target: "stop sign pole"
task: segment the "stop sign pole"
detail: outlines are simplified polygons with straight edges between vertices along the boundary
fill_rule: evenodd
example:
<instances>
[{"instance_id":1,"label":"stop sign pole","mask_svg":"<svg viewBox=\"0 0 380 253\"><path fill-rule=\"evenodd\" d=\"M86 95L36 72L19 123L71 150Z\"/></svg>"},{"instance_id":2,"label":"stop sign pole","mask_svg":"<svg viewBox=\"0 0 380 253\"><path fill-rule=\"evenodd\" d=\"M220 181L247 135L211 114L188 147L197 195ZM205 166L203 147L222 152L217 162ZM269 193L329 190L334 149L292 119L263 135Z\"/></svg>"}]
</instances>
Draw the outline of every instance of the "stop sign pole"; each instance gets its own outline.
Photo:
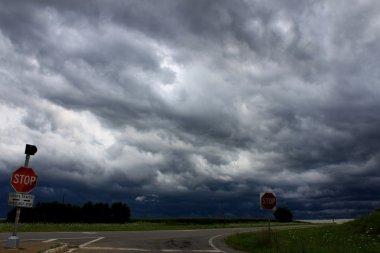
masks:
<instances>
[{"instance_id":1,"label":"stop sign pole","mask_svg":"<svg viewBox=\"0 0 380 253\"><path fill-rule=\"evenodd\" d=\"M270 210L272 210L276 208L277 200L275 193L271 192L267 192L263 193L260 193L260 205L261 209ZM269 239L271 243L271 225L270 221L271 217L269 215L268 220L268 227Z\"/></svg>"},{"instance_id":2,"label":"stop sign pole","mask_svg":"<svg viewBox=\"0 0 380 253\"><path fill-rule=\"evenodd\" d=\"M20 217L21 209L21 207L17 206L16 209L16 213L12 236L10 236L6 242L5 248L13 248L18 249L19 247L19 242L20 240L18 236L17 235L17 230ZM37 151L37 147L33 145L27 144L26 143L25 154L26 154L24 166L26 168L28 168L29 164L30 156L35 154Z\"/></svg>"}]
</instances>

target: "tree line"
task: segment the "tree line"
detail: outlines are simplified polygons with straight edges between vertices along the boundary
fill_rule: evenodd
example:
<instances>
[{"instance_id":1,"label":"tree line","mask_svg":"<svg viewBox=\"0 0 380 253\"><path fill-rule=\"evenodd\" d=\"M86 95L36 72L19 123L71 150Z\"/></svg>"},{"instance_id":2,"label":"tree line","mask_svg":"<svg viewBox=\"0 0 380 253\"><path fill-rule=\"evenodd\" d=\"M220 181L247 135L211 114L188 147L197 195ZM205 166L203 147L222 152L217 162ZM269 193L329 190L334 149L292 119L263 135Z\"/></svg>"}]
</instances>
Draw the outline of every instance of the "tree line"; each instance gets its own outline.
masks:
<instances>
[{"instance_id":1,"label":"tree line","mask_svg":"<svg viewBox=\"0 0 380 253\"><path fill-rule=\"evenodd\" d=\"M111 205L104 203L96 203L88 202L81 206L56 202L41 202L36 204L34 208L23 208L20 217L20 222L33 223L127 223L130 219L130 208L125 204L121 202L116 202ZM7 214L7 219L10 223L14 221L16 212L16 208L14 208Z\"/></svg>"}]
</instances>

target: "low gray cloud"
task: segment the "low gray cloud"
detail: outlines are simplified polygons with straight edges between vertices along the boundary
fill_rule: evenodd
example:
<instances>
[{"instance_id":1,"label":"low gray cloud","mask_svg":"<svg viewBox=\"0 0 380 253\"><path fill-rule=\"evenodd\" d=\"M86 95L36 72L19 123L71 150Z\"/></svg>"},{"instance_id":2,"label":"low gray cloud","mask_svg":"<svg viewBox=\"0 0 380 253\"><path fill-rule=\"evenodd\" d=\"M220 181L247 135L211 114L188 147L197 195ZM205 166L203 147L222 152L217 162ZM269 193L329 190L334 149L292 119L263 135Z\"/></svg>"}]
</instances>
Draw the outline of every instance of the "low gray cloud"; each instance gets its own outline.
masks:
<instances>
[{"instance_id":1,"label":"low gray cloud","mask_svg":"<svg viewBox=\"0 0 380 253\"><path fill-rule=\"evenodd\" d=\"M142 203L149 202L159 202L159 196L154 194L149 194L151 195L147 195L137 196L135 200L139 202L144 202Z\"/></svg>"},{"instance_id":2,"label":"low gray cloud","mask_svg":"<svg viewBox=\"0 0 380 253\"><path fill-rule=\"evenodd\" d=\"M65 199L76 203L88 201L127 201L135 216L247 216L260 215L258 197L261 191L276 191L281 205L289 206L300 217L356 216L379 206L379 125L380 93L378 63L380 49L377 42L380 36L378 18L380 5L374 1L363 1L348 5L342 2L308 1L301 3L293 1L169 1L150 1L86 1L1 1L0 6L0 91L1 135L0 180L2 192L9 191L7 175L23 163L23 150L25 143L34 143L40 149L30 162L39 174L39 183L35 193L41 201ZM6 204L6 195L2 194L0 200Z\"/></svg>"}]
</instances>

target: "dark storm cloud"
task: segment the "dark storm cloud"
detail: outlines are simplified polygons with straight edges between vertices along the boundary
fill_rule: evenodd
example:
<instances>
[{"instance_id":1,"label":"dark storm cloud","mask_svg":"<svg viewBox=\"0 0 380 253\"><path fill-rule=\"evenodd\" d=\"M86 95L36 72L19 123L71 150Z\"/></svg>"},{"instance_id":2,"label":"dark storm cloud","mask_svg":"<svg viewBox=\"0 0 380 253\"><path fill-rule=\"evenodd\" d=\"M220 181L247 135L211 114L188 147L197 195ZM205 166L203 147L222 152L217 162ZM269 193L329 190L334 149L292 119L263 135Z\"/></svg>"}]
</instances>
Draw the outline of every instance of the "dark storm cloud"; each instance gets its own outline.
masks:
<instances>
[{"instance_id":1,"label":"dark storm cloud","mask_svg":"<svg viewBox=\"0 0 380 253\"><path fill-rule=\"evenodd\" d=\"M283 205L288 205L301 216L352 216L378 206L379 160L380 91L378 67L380 47L377 42L380 36L378 18L380 5L373 1L364 1L349 5L340 2L306 1L301 3L290 1L163 1L158 4L152 1L1 1L0 6L0 99L2 144L1 175L7 175L21 163L22 157L17 156L25 143L33 142L41 148L32 161L40 171L39 187L36 193L43 199L66 198L79 203L91 199L110 201L122 199L129 202L139 215L251 215L258 207L257 199L260 191L272 190L277 193Z\"/></svg>"}]
</instances>

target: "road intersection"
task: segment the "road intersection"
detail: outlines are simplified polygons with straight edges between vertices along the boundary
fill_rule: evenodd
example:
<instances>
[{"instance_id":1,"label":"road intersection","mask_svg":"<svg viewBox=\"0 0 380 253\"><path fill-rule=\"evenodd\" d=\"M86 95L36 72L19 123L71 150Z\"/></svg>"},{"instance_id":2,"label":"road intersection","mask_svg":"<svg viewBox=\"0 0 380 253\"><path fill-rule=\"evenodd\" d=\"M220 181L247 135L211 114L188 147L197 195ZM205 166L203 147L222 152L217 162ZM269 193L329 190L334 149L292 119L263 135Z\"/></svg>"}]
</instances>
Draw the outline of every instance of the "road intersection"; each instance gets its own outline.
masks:
<instances>
[{"instance_id":1,"label":"road intersection","mask_svg":"<svg viewBox=\"0 0 380 253\"><path fill-rule=\"evenodd\" d=\"M70 245L69 252L86 253L101 253L124 252L132 253L135 252L162 252L199 253L233 253L238 252L227 247L224 242L225 236L236 233L265 230L266 228L239 228L217 229L187 230L171 230L149 231L126 231L92 232L47 232L25 233L19 233L21 243L31 241L37 241L41 243L49 243L66 244ZM9 235L6 233L0 233L0 243L4 243ZM304 227L303 226L287 226L286 228Z\"/></svg>"}]
</instances>

